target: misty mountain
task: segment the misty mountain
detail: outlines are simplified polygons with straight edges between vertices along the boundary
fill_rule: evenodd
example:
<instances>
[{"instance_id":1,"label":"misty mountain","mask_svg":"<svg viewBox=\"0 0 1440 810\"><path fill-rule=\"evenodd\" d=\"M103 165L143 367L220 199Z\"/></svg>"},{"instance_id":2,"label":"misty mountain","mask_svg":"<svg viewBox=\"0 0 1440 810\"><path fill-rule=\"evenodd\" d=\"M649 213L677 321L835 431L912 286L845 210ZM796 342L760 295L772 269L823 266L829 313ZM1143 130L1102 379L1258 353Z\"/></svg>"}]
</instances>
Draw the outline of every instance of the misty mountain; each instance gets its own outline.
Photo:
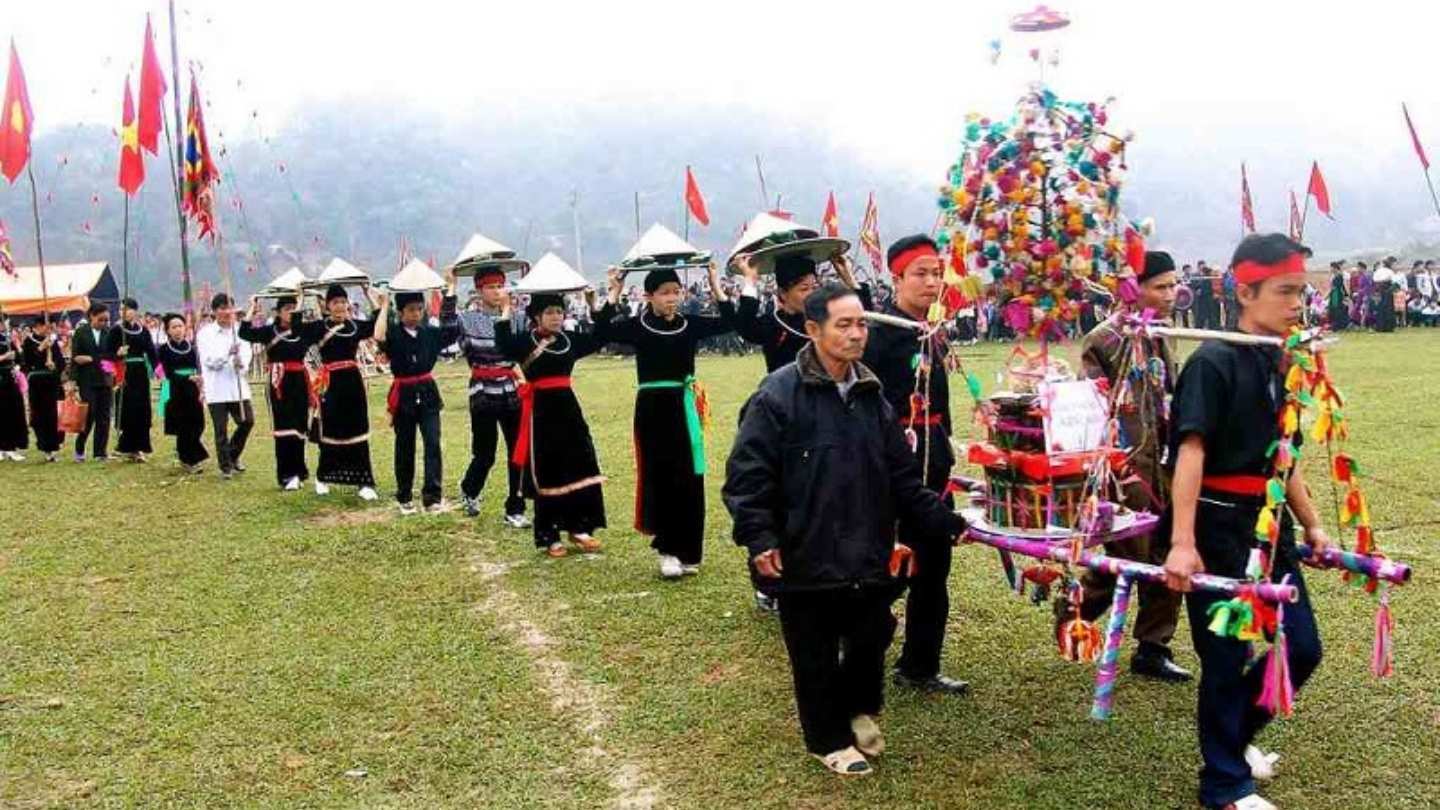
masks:
<instances>
[{"instance_id":1,"label":"misty mountain","mask_svg":"<svg viewBox=\"0 0 1440 810\"><path fill-rule=\"evenodd\" d=\"M618 109L530 106L520 116L448 118L380 105L330 104L313 106L270 139L240 139L212 129L211 142L222 176L219 211L224 248L238 295L251 292L295 263L311 274L337 254L383 279L394 273L403 242L411 254L443 266L477 229L534 259L548 249L576 261L572 200L577 200L585 274L598 280L636 237L635 194L639 193L641 230L656 220L683 234L684 166L692 165L713 217L708 229L691 222L690 241L724 256L745 220L763 206L754 156L762 155L768 204L794 211L798 220L818 226L827 192L837 192L844 236L853 239L869 192L875 191L884 239L931 228L935 220L935 192L953 154L938 160L928 177L877 165L799 123L735 110L653 110L642 116ZM1131 151L1131 183L1122 197L1127 214L1157 218L1158 242L1186 262L1198 256L1221 262L1238 234L1238 162L1232 151L1177 131L1164 138L1143 137ZM106 259L122 277L122 195L116 186L118 139L104 127L74 126L48 132L35 142L46 260L51 263ZM1309 215L1320 250L1402 249L1426 232L1425 212L1410 189L1401 194L1368 178L1330 178L1339 221ZM177 225L164 141L160 157L147 157L147 181L130 210L130 276L132 289L146 307L175 306L180 297ZM18 262L34 263L29 190L24 178L0 192L0 218L8 227ZM207 283L219 290L221 276L214 246L195 242L191 227L190 257L196 293ZM1262 227L1283 228L1284 202L1256 189Z\"/></svg>"}]
</instances>

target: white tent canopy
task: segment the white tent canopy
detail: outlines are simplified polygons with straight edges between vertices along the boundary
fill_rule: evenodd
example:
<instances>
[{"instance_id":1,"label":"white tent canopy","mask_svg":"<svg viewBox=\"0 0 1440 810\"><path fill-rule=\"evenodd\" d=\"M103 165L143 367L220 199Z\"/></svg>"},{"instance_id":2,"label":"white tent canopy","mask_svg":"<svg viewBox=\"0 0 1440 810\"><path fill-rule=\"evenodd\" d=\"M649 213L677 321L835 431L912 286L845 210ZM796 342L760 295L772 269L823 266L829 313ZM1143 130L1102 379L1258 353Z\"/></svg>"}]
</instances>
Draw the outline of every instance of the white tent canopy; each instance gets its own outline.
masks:
<instances>
[{"instance_id":1,"label":"white tent canopy","mask_svg":"<svg viewBox=\"0 0 1440 810\"><path fill-rule=\"evenodd\" d=\"M10 314L37 314L46 308L44 299L48 298L48 308L51 313L86 309L92 299L110 304L119 299L119 291L107 262L46 265L43 296L39 266L16 267L14 274L0 272L0 310Z\"/></svg>"}]
</instances>

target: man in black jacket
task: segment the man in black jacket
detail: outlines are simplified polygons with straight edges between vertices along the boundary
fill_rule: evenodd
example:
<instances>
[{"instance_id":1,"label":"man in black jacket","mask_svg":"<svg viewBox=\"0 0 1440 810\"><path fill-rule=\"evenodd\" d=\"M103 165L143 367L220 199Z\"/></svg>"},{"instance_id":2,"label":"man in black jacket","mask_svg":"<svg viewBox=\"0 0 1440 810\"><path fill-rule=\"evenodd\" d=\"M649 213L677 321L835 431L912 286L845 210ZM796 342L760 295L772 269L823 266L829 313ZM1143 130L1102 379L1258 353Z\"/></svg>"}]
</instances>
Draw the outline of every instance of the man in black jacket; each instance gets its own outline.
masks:
<instances>
[{"instance_id":1,"label":"man in black jacket","mask_svg":"<svg viewBox=\"0 0 1440 810\"><path fill-rule=\"evenodd\" d=\"M871 771L865 756L881 754L885 743L874 718L882 707L884 658L896 626L890 611L898 568L914 564L910 549L896 543L895 524L900 516L926 528L925 538L956 538L965 523L922 485L920 469L877 379L861 362L868 331L858 296L843 285L827 284L805 299L806 331L810 340L792 363L769 375L744 407L740 428L728 462L723 497L734 521L733 538L747 548L758 572L781 583L780 621L791 663L799 713L807 749L833 771L848 776Z\"/></svg>"},{"instance_id":2,"label":"man in black jacket","mask_svg":"<svg viewBox=\"0 0 1440 810\"><path fill-rule=\"evenodd\" d=\"M74 448L76 462L84 461L87 440L93 432L93 459L106 462L113 400L113 374L102 365L104 361L113 361L115 356L109 344L110 312L104 304L92 303L87 312L88 321L75 329L72 341L71 374L80 398L89 406L85 430L77 435Z\"/></svg>"}]
</instances>

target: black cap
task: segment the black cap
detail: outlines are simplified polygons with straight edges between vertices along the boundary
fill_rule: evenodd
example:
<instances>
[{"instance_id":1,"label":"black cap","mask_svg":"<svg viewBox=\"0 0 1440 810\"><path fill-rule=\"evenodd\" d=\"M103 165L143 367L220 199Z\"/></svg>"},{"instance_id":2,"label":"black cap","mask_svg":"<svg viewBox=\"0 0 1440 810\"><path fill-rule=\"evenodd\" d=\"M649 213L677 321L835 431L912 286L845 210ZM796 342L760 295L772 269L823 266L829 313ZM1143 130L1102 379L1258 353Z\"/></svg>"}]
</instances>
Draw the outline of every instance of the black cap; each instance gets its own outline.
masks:
<instances>
[{"instance_id":1,"label":"black cap","mask_svg":"<svg viewBox=\"0 0 1440 810\"><path fill-rule=\"evenodd\" d=\"M793 254L779 257L775 261L775 274L776 284L782 289L788 289L806 276L816 274L816 262L807 254Z\"/></svg>"},{"instance_id":2,"label":"black cap","mask_svg":"<svg viewBox=\"0 0 1440 810\"><path fill-rule=\"evenodd\" d=\"M397 292L395 296L396 308L401 309L411 304L424 304L424 295L420 292Z\"/></svg>"},{"instance_id":3,"label":"black cap","mask_svg":"<svg viewBox=\"0 0 1440 810\"><path fill-rule=\"evenodd\" d=\"M1143 270L1137 279L1138 282L1144 282L1163 274L1175 272L1176 268L1173 258L1169 253L1161 251L1146 251Z\"/></svg>"},{"instance_id":4,"label":"black cap","mask_svg":"<svg viewBox=\"0 0 1440 810\"><path fill-rule=\"evenodd\" d=\"M532 318L537 318L546 309L552 306L564 307L564 296L558 293L536 293L531 295L526 307L526 316Z\"/></svg>"},{"instance_id":5,"label":"black cap","mask_svg":"<svg viewBox=\"0 0 1440 810\"><path fill-rule=\"evenodd\" d=\"M132 310L139 310L138 302L133 297L125 297L120 301L122 308Z\"/></svg>"},{"instance_id":6,"label":"black cap","mask_svg":"<svg viewBox=\"0 0 1440 810\"><path fill-rule=\"evenodd\" d=\"M274 301L273 309L277 311L287 305L297 305L298 301L297 297L293 295L278 296Z\"/></svg>"},{"instance_id":7,"label":"black cap","mask_svg":"<svg viewBox=\"0 0 1440 810\"><path fill-rule=\"evenodd\" d=\"M647 294L652 294L663 284L669 282L680 284L680 278L676 271L671 269L660 269L651 271L647 274L644 280L644 289Z\"/></svg>"},{"instance_id":8,"label":"black cap","mask_svg":"<svg viewBox=\"0 0 1440 810\"><path fill-rule=\"evenodd\" d=\"M348 294L343 286L338 284L331 284L327 289L325 295L325 300L328 305L329 301L339 298L348 300Z\"/></svg>"},{"instance_id":9,"label":"black cap","mask_svg":"<svg viewBox=\"0 0 1440 810\"><path fill-rule=\"evenodd\" d=\"M214 295L211 301L211 310L217 310L223 307L228 308L233 306L233 302L229 295L223 292Z\"/></svg>"}]
</instances>

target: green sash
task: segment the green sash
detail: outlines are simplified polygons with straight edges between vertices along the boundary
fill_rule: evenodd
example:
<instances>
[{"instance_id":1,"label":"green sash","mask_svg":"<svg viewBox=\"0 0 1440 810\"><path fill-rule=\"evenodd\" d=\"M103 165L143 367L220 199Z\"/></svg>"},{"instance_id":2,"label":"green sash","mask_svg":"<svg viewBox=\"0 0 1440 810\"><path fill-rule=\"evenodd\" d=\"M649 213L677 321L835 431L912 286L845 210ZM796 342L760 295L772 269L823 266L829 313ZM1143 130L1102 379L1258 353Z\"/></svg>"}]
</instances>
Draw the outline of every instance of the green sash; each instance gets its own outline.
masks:
<instances>
[{"instance_id":1,"label":"green sash","mask_svg":"<svg viewBox=\"0 0 1440 810\"><path fill-rule=\"evenodd\" d=\"M168 402L171 396L171 383L169 374L167 374L160 389L158 406L161 414L163 415ZM188 379L197 373L196 369L190 368L181 368L173 370L174 375L179 377Z\"/></svg>"},{"instance_id":2,"label":"green sash","mask_svg":"<svg viewBox=\"0 0 1440 810\"><path fill-rule=\"evenodd\" d=\"M696 475L704 475L706 470L704 434L695 392L695 375L689 375L683 381L663 380L639 383L638 390L674 389L679 388L684 390L684 405L686 422L691 446L693 469Z\"/></svg>"}]
</instances>

